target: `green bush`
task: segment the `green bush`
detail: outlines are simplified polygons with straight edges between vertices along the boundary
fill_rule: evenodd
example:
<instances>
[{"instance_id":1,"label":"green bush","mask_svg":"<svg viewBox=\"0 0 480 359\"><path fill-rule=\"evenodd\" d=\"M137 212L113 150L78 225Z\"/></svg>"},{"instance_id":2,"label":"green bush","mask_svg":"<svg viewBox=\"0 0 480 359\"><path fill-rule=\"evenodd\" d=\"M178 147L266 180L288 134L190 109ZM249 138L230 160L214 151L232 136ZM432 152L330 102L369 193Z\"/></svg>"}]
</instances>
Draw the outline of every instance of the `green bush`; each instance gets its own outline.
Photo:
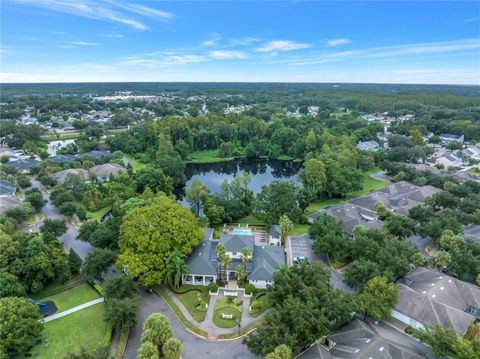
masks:
<instances>
[{"instance_id":1,"label":"green bush","mask_svg":"<svg viewBox=\"0 0 480 359\"><path fill-rule=\"evenodd\" d=\"M408 326L405 328L405 332L408 334L412 335L414 332L414 328L410 327L412 326Z\"/></svg>"},{"instance_id":2,"label":"green bush","mask_svg":"<svg viewBox=\"0 0 480 359\"><path fill-rule=\"evenodd\" d=\"M256 289L254 285L250 283L249 283L245 285L245 293L249 295L255 293Z\"/></svg>"},{"instance_id":3,"label":"green bush","mask_svg":"<svg viewBox=\"0 0 480 359\"><path fill-rule=\"evenodd\" d=\"M96 291L102 296L105 296L105 293L102 287L98 284L94 284L93 286Z\"/></svg>"},{"instance_id":4,"label":"green bush","mask_svg":"<svg viewBox=\"0 0 480 359\"><path fill-rule=\"evenodd\" d=\"M109 346L111 342L112 336L112 334L113 328L111 324L108 324L106 331L103 338L103 344Z\"/></svg>"},{"instance_id":5,"label":"green bush","mask_svg":"<svg viewBox=\"0 0 480 359\"><path fill-rule=\"evenodd\" d=\"M210 292L217 292L219 287L217 283L213 282L209 283L207 287Z\"/></svg>"}]
</instances>

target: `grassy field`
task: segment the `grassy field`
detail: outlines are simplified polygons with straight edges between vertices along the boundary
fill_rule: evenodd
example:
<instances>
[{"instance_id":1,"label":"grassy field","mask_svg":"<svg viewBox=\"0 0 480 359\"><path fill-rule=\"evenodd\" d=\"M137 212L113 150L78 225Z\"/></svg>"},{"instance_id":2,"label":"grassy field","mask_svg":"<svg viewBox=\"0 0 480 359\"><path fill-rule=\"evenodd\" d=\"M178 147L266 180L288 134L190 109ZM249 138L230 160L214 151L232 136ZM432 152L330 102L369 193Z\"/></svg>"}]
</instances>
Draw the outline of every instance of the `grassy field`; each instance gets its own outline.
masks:
<instances>
[{"instance_id":1,"label":"grassy field","mask_svg":"<svg viewBox=\"0 0 480 359\"><path fill-rule=\"evenodd\" d=\"M192 153L187 156L187 162L194 163L208 163L223 162L230 161L235 159L235 157L220 157L219 154L219 150L217 149L215 150L209 150L197 151Z\"/></svg>"},{"instance_id":2,"label":"grassy field","mask_svg":"<svg viewBox=\"0 0 480 359\"><path fill-rule=\"evenodd\" d=\"M469 169L465 172L475 174L480 174L480 169L473 167Z\"/></svg>"},{"instance_id":3,"label":"grassy field","mask_svg":"<svg viewBox=\"0 0 480 359\"><path fill-rule=\"evenodd\" d=\"M87 219L95 220L99 222L100 222L101 218L111 209L110 207L106 207L104 208L103 208L94 212L88 211L86 211L87 217Z\"/></svg>"},{"instance_id":4,"label":"grassy field","mask_svg":"<svg viewBox=\"0 0 480 359\"><path fill-rule=\"evenodd\" d=\"M262 220L258 219L253 215L248 215L238 220L235 224L247 224L250 226L265 226L265 224Z\"/></svg>"},{"instance_id":5,"label":"grassy field","mask_svg":"<svg viewBox=\"0 0 480 359\"><path fill-rule=\"evenodd\" d=\"M55 295L62 292L76 287L85 283L82 277L79 275L63 283L55 282L50 283L50 284L37 293L31 294L31 297L42 300L47 297Z\"/></svg>"},{"instance_id":6,"label":"grassy field","mask_svg":"<svg viewBox=\"0 0 480 359\"><path fill-rule=\"evenodd\" d=\"M42 298L42 301L46 301L50 300L54 302L58 309L57 313L61 312L74 307L78 305L83 304L95 299L99 298L98 293L92 288L88 284L84 283L76 287L62 292L58 294L47 297Z\"/></svg>"},{"instance_id":7,"label":"grassy field","mask_svg":"<svg viewBox=\"0 0 480 359\"><path fill-rule=\"evenodd\" d=\"M232 328L237 326L237 320L241 321L242 312L243 308L242 305L238 305L232 304L227 303L226 298L220 300L216 300L215 304L214 311L213 321L215 325L221 328ZM223 319L221 314L233 315L233 319Z\"/></svg>"},{"instance_id":8,"label":"grassy field","mask_svg":"<svg viewBox=\"0 0 480 359\"><path fill-rule=\"evenodd\" d=\"M162 298L167 304L172 311L173 311L175 315L182 324L184 326L191 331L203 337L207 337L207 333L201 330L196 327L189 321L186 318L172 299L167 293L164 288L160 286L156 286L154 289L158 296Z\"/></svg>"},{"instance_id":9,"label":"grassy field","mask_svg":"<svg viewBox=\"0 0 480 359\"><path fill-rule=\"evenodd\" d=\"M60 358L64 357L67 353L77 352L83 346L89 348L94 348L101 345L107 330L107 324L103 319L105 310L103 302L101 303L50 322L45 323L41 338L49 344L40 344L33 347L31 351L33 357L43 359Z\"/></svg>"},{"instance_id":10,"label":"grassy field","mask_svg":"<svg viewBox=\"0 0 480 359\"><path fill-rule=\"evenodd\" d=\"M185 285L180 288L179 292L184 291L183 293L176 293L177 296L188 311L193 317L197 322L202 322L205 318L207 310L205 306L203 308L199 308L199 297L202 297L204 303L208 303L209 298L208 291L207 287L203 286L187 286Z\"/></svg>"},{"instance_id":11,"label":"grassy field","mask_svg":"<svg viewBox=\"0 0 480 359\"><path fill-rule=\"evenodd\" d=\"M52 134L43 135L41 138L46 141L64 140L71 139L75 139L79 137L83 134L83 131L71 131L67 133L61 133L52 135ZM127 130L126 128L123 128L119 129L113 129L108 131L107 133L110 134L115 134L123 132L126 132Z\"/></svg>"},{"instance_id":12,"label":"grassy field","mask_svg":"<svg viewBox=\"0 0 480 359\"><path fill-rule=\"evenodd\" d=\"M309 232L310 226L309 224L294 224L293 229L290 230L288 234L290 236L298 236Z\"/></svg>"},{"instance_id":13,"label":"grassy field","mask_svg":"<svg viewBox=\"0 0 480 359\"><path fill-rule=\"evenodd\" d=\"M306 213L309 214L313 213L320 209L343 203L353 198L361 196L384 187L389 183L389 182L370 177L372 176L370 175L379 171L378 167L374 169L369 171L365 174L365 178L362 190L357 191L353 192L347 194L345 198L341 199L327 199L311 203L306 209Z\"/></svg>"},{"instance_id":14,"label":"grassy field","mask_svg":"<svg viewBox=\"0 0 480 359\"><path fill-rule=\"evenodd\" d=\"M132 161L131 164L134 171L137 171L142 169L148 166L147 164L142 162L137 159L136 159L131 155L124 155L124 157Z\"/></svg>"}]
</instances>

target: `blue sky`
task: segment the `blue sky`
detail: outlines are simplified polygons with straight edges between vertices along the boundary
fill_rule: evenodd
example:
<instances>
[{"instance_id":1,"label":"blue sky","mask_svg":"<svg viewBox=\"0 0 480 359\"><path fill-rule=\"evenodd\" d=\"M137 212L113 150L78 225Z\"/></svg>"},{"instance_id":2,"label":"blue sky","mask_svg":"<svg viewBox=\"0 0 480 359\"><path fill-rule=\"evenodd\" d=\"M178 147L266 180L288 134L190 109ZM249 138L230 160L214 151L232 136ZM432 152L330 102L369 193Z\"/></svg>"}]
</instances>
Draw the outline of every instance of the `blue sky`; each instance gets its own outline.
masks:
<instances>
[{"instance_id":1,"label":"blue sky","mask_svg":"<svg viewBox=\"0 0 480 359\"><path fill-rule=\"evenodd\" d=\"M372 1L368 2L326 1L133 1L111 0L96 1L78 0L1 0L1 82L155 81L226 81L418 83L480 84L480 2L413 1Z\"/></svg>"}]
</instances>

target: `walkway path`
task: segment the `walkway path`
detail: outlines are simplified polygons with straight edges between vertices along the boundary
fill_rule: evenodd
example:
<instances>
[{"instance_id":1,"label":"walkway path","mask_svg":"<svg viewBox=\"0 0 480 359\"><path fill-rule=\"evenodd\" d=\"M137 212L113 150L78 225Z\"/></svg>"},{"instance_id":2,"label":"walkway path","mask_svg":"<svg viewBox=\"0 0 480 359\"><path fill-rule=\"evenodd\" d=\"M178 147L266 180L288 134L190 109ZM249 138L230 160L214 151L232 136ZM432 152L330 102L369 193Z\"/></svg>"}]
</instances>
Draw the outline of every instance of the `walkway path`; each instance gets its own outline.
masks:
<instances>
[{"instance_id":1,"label":"walkway path","mask_svg":"<svg viewBox=\"0 0 480 359\"><path fill-rule=\"evenodd\" d=\"M175 303L184 316L194 325L208 334L209 337L217 337L223 334L232 334L237 333L239 328L236 326L232 328L223 328L217 327L213 322L215 300L222 300L224 296L222 289L217 296L210 296L209 305L205 320L198 322L194 319L175 294L167 288L164 288L166 292ZM243 310L241 322L241 327L246 327L262 318L268 311L268 310L256 317L250 317L249 313L250 301L250 297L243 297L243 291L239 291L238 299L243 302Z\"/></svg>"},{"instance_id":2,"label":"walkway path","mask_svg":"<svg viewBox=\"0 0 480 359\"><path fill-rule=\"evenodd\" d=\"M46 317L40 320L40 321L45 322L47 322L55 320L63 317L73 313L84 309L97 304L104 302L104 298L102 297L91 301L74 307L65 311Z\"/></svg>"}]
</instances>

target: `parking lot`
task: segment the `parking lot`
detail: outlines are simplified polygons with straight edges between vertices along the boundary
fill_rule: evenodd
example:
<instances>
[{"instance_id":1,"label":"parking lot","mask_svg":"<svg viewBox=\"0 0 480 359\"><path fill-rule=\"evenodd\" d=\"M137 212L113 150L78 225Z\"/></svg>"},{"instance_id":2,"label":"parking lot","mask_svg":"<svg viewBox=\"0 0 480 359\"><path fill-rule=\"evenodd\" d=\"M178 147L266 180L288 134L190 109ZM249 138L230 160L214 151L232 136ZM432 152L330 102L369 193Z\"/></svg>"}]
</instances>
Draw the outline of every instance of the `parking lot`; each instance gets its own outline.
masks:
<instances>
[{"instance_id":1,"label":"parking lot","mask_svg":"<svg viewBox=\"0 0 480 359\"><path fill-rule=\"evenodd\" d=\"M287 244L287 262L289 266L292 266L293 258L298 257L305 257L310 263L314 261L319 259L313 252L312 247L312 243L310 238L308 234L297 237L291 237Z\"/></svg>"}]
</instances>

